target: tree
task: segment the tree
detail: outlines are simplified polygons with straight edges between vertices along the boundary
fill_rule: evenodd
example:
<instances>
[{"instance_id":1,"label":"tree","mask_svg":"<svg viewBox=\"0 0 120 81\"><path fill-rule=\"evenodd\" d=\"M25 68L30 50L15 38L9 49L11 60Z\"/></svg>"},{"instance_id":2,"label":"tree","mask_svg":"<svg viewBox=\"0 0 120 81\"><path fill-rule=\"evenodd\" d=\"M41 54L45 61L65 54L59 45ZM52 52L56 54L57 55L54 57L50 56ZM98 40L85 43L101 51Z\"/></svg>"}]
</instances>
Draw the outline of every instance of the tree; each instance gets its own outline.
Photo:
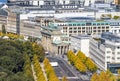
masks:
<instances>
[{"instance_id":1,"label":"tree","mask_svg":"<svg viewBox=\"0 0 120 81\"><path fill-rule=\"evenodd\" d=\"M112 18L112 15L111 14L107 14L108 17L111 18Z\"/></svg>"},{"instance_id":2,"label":"tree","mask_svg":"<svg viewBox=\"0 0 120 81\"><path fill-rule=\"evenodd\" d=\"M83 64L79 58L76 59L78 60L76 60L74 65L80 72L85 73L87 70L86 66Z\"/></svg>"},{"instance_id":3,"label":"tree","mask_svg":"<svg viewBox=\"0 0 120 81\"><path fill-rule=\"evenodd\" d=\"M88 70L90 70L92 72L96 72L98 68L97 67L94 63L90 58L87 58L86 62L85 63L86 66Z\"/></svg>"},{"instance_id":4,"label":"tree","mask_svg":"<svg viewBox=\"0 0 120 81\"><path fill-rule=\"evenodd\" d=\"M119 16L114 16L114 17L112 18L116 20L120 18Z\"/></svg>"},{"instance_id":5,"label":"tree","mask_svg":"<svg viewBox=\"0 0 120 81\"><path fill-rule=\"evenodd\" d=\"M90 58L86 57L84 53L80 51L78 51L77 56L81 61L87 68L89 70L92 72L95 72L97 70L97 66L95 64Z\"/></svg>"},{"instance_id":6,"label":"tree","mask_svg":"<svg viewBox=\"0 0 120 81\"><path fill-rule=\"evenodd\" d=\"M118 73L117 81L120 81L120 70L119 68Z\"/></svg>"},{"instance_id":7,"label":"tree","mask_svg":"<svg viewBox=\"0 0 120 81\"><path fill-rule=\"evenodd\" d=\"M90 81L101 81L99 79L99 75L95 72L92 76Z\"/></svg>"},{"instance_id":8,"label":"tree","mask_svg":"<svg viewBox=\"0 0 120 81\"><path fill-rule=\"evenodd\" d=\"M2 25L2 33L5 34L6 34L6 32L5 25Z\"/></svg>"},{"instance_id":9,"label":"tree","mask_svg":"<svg viewBox=\"0 0 120 81\"><path fill-rule=\"evenodd\" d=\"M64 76L62 79L62 81L68 81L66 77Z\"/></svg>"},{"instance_id":10,"label":"tree","mask_svg":"<svg viewBox=\"0 0 120 81\"><path fill-rule=\"evenodd\" d=\"M78 56L76 56L70 49L70 52L69 50L67 55L68 57L68 61L69 59L70 63L76 67L76 70L77 68L80 72L85 73L87 70L86 66L84 65Z\"/></svg>"},{"instance_id":11,"label":"tree","mask_svg":"<svg viewBox=\"0 0 120 81\"><path fill-rule=\"evenodd\" d=\"M96 73L93 74L91 78L91 81L116 81L116 77L108 70L106 71L101 71L101 73L99 75Z\"/></svg>"},{"instance_id":12,"label":"tree","mask_svg":"<svg viewBox=\"0 0 120 81\"><path fill-rule=\"evenodd\" d=\"M23 68L24 74L25 76L31 78L29 79L33 80L33 75L31 67L31 63L30 58L28 54L25 54L25 62Z\"/></svg>"},{"instance_id":13,"label":"tree","mask_svg":"<svg viewBox=\"0 0 120 81\"><path fill-rule=\"evenodd\" d=\"M31 68L31 62L29 58L29 55L28 54L24 54L27 52L23 50L23 47L26 47L22 41L16 40L7 40L1 39L0 42L0 73L1 71L3 76L1 77L0 75L0 81L33 81L32 73Z\"/></svg>"},{"instance_id":14,"label":"tree","mask_svg":"<svg viewBox=\"0 0 120 81\"><path fill-rule=\"evenodd\" d=\"M36 43L32 43L33 53L37 55L39 60L40 60L41 63L44 59L45 55L45 51L42 46L41 46Z\"/></svg>"},{"instance_id":15,"label":"tree","mask_svg":"<svg viewBox=\"0 0 120 81\"><path fill-rule=\"evenodd\" d=\"M36 54L35 54L33 58L33 62L35 73L37 77L37 81L46 81L45 78L45 77L43 73L42 68L41 69L40 63Z\"/></svg>"},{"instance_id":16,"label":"tree","mask_svg":"<svg viewBox=\"0 0 120 81\"><path fill-rule=\"evenodd\" d=\"M83 52L79 51L78 51L77 55L84 64L87 58Z\"/></svg>"},{"instance_id":17,"label":"tree","mask_svg":"<svg viewBox=\"0 0 120 81\"><path fill-rule=\"evenodd\" d=\"M110 81L116 81L116 77L112 74L110 70L107 70L106 73L107 76L109 77Z\"/></svg>"},{"instance_id":18,"label":"tree","mask_svg":"<svg viewBox=\"0 0 120 81\"><path fill-rule=\"evenodd\" d=\"M57 77L53 68L49 62L49 61L46 57L43 62L44 64L44 69L45 69L48 80L49 81L59 81L58 77Z\"/></svg>"}]
</instances>

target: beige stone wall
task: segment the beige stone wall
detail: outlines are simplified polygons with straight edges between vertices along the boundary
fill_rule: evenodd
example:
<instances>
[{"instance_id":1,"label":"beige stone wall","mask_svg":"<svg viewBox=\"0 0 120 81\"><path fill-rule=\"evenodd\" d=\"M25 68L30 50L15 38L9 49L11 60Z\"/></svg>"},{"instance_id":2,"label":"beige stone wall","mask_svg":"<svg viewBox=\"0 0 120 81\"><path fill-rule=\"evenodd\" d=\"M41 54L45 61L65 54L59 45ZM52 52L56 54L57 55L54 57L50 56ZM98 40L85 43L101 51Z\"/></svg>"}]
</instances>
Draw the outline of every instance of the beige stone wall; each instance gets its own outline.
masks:
<instances>
[{"instance_id":1,"label":"beige stone wall","mask_svg":"<svg viewBox=\"0 0 120 81\"><path fill-rule=\"evenodd\" d=\"M27 22L21 21L20 28L20 34L21 34L34 37L40 37L41 35L40 30L41 32L41 28L37 25L30 22Z\"/></svg>"},{"instance_id":2,"label":"beige stone wall","mask_svg":"<svg viewBox=\"0 0 120 81\"><path fill-rule=\"evenodd\" d=\"M7 31L9 32L16 33L16 23L17 25L16 21L18 21L16 19L17 15L15 13L9 12L7 22L8 20L7 25Z\"/></svg>"}]
</instances>

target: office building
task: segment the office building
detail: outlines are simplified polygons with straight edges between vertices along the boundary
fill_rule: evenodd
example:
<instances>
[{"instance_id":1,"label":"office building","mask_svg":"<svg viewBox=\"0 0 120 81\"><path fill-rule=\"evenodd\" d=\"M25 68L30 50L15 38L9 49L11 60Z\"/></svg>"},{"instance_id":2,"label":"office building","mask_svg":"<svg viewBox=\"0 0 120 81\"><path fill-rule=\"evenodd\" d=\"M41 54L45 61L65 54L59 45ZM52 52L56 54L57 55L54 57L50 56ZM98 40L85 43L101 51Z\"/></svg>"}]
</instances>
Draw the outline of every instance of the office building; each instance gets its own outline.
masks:
<instances>
[{"instance_id":1,"label":"office building","mask_svg":"<svg viewBox=\"0 0 120 81\"><path fill-rule=\"evenodd\" d=\"M74 35L85 34L88 35L86 34L90 35L97 34L101 34L103 32L109 32L110 26L109 22L105 21L94 21L90 20L92 21L88 20L90 21L72 21L60 22L56 22L50 25L58 26L57 27L61 28L61 32L66 35L69 36Z\"/></svg>"},{"instance_id":2,"label":"office building","mask_svg":"<svg viewBox=\"0 0 120 81\"><path fill-rule=\"evenodd\" d=\"M112 33L120 35L120 20L108 20L109 23L110 21L110 32L112 32Z\"/></svg>"},{"instance_id":3,"label":"office building","mask_svg":"<svg viewBox=\"0 0 120 81\"><path fill-rule=\"evenodd\" d=\"M71 37L70 35L71 46L70 44L70 49L74 51L75 52L79 51L79 50L83 52L88 58L89 56L89 41L91 36L89 35L72 35Z\"/></svg>"},{"instance_id":4,"label":"office building","mask_svg":"<svg viewBox=\"0 0 120 81\"><path fill-rule=\"evenodd\" d=\"M116 73L117 73L117 72L120 67L120 36L117 35L112 33L106 32L107 33L102 33L101 38L91 38L90 41L90 50L89 48L90 52L90 57L97 65L100 69L106 71L108 69L110 69L111 72Z\"/></svg>"}]
</instances>

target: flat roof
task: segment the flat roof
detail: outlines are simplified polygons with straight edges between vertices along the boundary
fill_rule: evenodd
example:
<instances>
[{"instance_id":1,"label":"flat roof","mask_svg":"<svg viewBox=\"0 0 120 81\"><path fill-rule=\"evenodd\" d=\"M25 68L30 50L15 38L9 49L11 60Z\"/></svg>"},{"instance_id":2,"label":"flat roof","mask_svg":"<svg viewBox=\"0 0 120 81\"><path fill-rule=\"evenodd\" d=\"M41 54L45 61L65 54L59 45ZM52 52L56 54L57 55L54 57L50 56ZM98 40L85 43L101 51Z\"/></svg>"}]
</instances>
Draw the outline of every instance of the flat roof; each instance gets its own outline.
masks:
<instances>
[{"instance_id":1,"label":"flat roof","mask_svg":"<svg viewBox=\"0 0 120 81\"><path fill-rule=\"evenodd\" d=\"M84 34L80 35L72 35L71 37L79 39L88 39L92 36L88 35L85 35Z\"/></svg>"}]
</instances>

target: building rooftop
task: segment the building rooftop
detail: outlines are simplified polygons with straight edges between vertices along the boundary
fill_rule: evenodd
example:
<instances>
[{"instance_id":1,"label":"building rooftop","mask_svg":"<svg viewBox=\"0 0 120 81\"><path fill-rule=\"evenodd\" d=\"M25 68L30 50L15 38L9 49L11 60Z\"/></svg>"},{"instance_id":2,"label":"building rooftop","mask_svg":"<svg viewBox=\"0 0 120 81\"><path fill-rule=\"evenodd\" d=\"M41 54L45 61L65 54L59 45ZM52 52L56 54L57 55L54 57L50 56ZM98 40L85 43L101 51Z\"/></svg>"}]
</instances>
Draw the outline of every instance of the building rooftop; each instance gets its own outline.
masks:
<instances>
[{"instance_id":1,"label":"building rooftop","mask_svg":"<svg viewBox=\"0 0 120 81\"><path fill-rule=\"evenodd\" d=\"M118 43L120 43L120 36L118 34L114 34L110 32L106 32L101 34L101 38L107 40Z\"/></svg>"},{"instance_id":2,"label":"building rooftop","mask_svg":"<svg viewBox=\"0 0 120 81\"><path fill-rule=\"evenodd\" d=\"M88 35L72 35L71 37L79 39L88 39L92 36Z\"/></svg>"}]
</instances>

